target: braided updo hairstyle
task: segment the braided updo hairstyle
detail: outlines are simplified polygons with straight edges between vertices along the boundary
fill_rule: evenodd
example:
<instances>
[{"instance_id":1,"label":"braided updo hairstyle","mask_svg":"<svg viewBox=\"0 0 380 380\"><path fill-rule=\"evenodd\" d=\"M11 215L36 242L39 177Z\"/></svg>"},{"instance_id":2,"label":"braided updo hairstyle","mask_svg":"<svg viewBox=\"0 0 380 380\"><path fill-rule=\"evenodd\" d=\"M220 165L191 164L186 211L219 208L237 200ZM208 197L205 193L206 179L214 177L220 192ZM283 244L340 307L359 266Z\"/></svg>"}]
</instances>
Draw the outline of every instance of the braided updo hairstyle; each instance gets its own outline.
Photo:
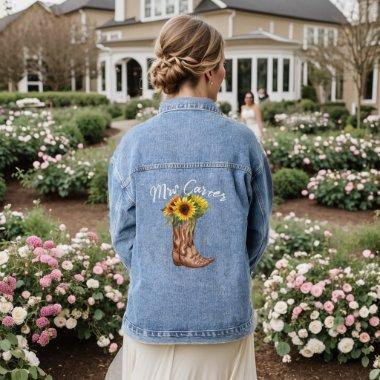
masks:
<instances>
[{"instance_id":1,"label":"braided updo hairstyle","mask_svg":"<svg viewBox=\"0 0 380 380\"><path fill-rule=\"evenodd\" d=\"M206 72L217 68L224 56L224 42L220 33L214 28L205 22L193 16L185 15L181 15L168 20L163 27L156 41L155 48L155 52L156 58L153 62L149 70L150 82L157 90L162 91L167 94L173 94L177 93L183 83L188 81L191 85L195 86L202 75Z\"/></svg>"}]
</instances>

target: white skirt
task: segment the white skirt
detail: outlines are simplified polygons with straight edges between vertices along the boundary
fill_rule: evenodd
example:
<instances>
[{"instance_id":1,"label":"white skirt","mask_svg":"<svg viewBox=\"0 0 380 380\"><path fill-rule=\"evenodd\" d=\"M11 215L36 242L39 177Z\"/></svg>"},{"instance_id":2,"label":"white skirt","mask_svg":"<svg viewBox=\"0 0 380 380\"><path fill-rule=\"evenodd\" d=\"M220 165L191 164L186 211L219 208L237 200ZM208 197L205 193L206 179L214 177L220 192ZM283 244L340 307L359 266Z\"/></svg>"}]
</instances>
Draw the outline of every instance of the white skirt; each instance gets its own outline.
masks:
<instances>
[{"instance_id":1,"label":"white skirt","mask_svg":"<svg viewBox=\"0 0 380 380\"><path fill-rule=\"evenodd\" d=\"M233 380L257 380L254 346L254 333L235 341L225 343L209 344L148 344L137 341L124 333L123 344L109 367L105 380Z\"/></svg>"}]
</instances>

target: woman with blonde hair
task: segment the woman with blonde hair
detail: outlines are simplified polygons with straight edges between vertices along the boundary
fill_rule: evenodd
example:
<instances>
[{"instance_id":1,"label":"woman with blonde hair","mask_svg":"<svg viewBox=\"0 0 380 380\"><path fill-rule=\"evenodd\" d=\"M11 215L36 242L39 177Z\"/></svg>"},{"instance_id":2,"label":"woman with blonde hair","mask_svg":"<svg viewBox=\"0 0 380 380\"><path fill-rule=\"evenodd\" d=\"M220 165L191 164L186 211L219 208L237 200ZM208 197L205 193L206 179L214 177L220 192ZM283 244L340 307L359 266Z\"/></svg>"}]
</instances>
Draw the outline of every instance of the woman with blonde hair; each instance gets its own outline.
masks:
<instances>
[{"instance_id":1,"label":"woman with blonde hair","mask_svg":"<svg viewBox=\"0 0 380 380\"><path fill-rule=\"evenodd\" d=\"M123 346L110 366L106 380L256 380L253 332L256 320L251 301L252 279L267 244L273 193L271 175L265 154L254 133L244 125L224 116L215 104L224 75L224 40L218 31L200 19L192 16L182 15L171 19L164 24L155 46L156 58L150 69L150 81L156 89L164 92L167 96L154 117L136 126L122 138L111 158L108 174L110 233L114 248L128 272L130 280L127 307L122 321Z\"/></svg>"}]
</instances>

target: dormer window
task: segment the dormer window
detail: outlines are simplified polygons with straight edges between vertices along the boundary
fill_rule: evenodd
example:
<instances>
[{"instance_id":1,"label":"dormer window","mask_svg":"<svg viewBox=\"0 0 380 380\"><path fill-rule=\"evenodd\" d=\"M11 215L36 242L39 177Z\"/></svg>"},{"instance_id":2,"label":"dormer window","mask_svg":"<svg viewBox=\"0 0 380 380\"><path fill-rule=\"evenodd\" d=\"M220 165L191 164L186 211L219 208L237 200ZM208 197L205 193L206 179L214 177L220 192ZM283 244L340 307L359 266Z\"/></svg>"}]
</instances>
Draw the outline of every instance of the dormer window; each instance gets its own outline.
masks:
<instances>
[{"instance_id":1,"label":"dormer window","mask_svg":"<svg viewBox=\"0 0 380 380\"><path fill-rule=\"evenodd\" d=\"M192 0L142 0L142 20L151 20L165 18L174 16L179 14L186 13L190 13L192 10Z\"/></svg>"}]
</instances>

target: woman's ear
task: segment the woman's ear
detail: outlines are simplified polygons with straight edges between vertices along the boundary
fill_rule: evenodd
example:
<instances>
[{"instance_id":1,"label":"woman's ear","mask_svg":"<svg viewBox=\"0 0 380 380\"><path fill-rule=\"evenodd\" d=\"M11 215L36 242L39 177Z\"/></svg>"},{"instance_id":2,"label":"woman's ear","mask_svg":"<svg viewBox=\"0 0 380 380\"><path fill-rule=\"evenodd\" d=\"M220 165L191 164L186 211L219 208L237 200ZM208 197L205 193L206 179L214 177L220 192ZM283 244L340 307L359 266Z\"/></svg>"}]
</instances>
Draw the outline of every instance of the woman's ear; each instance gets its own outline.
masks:
<instances>
[{"instance_id":1,"label":"woman's ear","mask_svg":"<svg viewBox=\"0 0 380 380\"><path fill-rule=\"evenodd\" d=\"M205 73L205 78L207 83L210 83L208 82L212 81L213 76L212 71L208 71L206 72Z\"/></svg>"}]
</instances>

